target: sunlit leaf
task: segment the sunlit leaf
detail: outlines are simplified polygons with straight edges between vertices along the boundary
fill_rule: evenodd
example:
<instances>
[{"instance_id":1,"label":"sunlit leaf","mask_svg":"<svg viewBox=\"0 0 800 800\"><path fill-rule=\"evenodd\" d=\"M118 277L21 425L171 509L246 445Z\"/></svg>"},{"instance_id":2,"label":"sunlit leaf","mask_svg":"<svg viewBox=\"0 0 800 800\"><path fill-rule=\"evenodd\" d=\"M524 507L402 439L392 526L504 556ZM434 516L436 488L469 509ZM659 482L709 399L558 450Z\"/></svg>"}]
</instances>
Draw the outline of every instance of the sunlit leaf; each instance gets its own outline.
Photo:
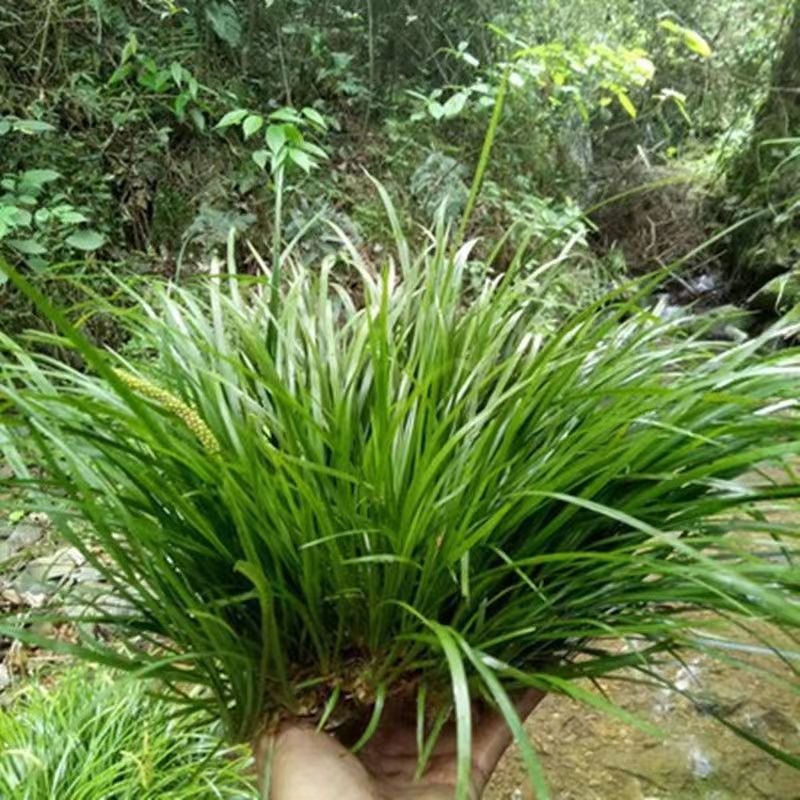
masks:
<instances>
[{"instance_id":1,"label":"sunlit leaf","mask_svg":"<svg viewBox=\"0 0 800 800\"><path fill-rule=\"evenodd\" d=\"M245 109L236 109L226 113L220 120L215 127L218 129L227 127L239 124L246 116L247 118L249 112Z\"/></svg>"},{"instance_id":2,"label":"sunlit leaf","mask_svg":"<svg viewBox=\"0 0 800 800\"><path fill-rule=\"evenodd\" d=\"M89 229L76 232L67 237L65 241L67 245L76 249L88 252L94 251L102 247L106 240L104 235L94 230Z\"/></svg>"},{"instance_id":3,"label":"sunlit leaf","mask_svg":"<svg viewBox=\"0 0 800 800\"><path fill-rule=\"evenodd\" d=\"M636 118L637 114L636 107L625 92L619 91L616 96L620 104L623 108L632 118Z\"/></svg>"},{"instance_id":4,"label":"sunlit leaf","mask_svg":"<svg viewBox=\"0 0 800 800\"><path fill-rule=\"evenodd\" d=\"M264 123L264 119L262 116L253 114L248 116L243 123L242 128L245 140L249 139L253 135L260 130Z\"/></svg>"},{"instance_id":5,"label":"sunlit leaf","mask_svg":"<svg viewBox=\"0 0 800 800\"><path fill-rule=\"evenodd\" d=\"M266 131L265 140L269 148L273 153L277 153L283 147L287 140L286 130L284 125L269 125Z\"/></svg>"}]
</instances>

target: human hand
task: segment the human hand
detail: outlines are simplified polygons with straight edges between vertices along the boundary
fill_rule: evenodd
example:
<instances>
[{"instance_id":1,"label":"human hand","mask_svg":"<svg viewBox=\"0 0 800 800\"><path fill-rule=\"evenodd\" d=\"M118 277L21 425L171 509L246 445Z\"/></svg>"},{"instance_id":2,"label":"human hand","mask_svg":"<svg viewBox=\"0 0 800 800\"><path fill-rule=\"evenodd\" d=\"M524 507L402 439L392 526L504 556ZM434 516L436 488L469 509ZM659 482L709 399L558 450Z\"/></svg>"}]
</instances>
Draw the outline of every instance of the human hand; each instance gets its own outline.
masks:
<instances>
[{"instance_id":1,"label":"human hand","mask_svg":"<svg viewBox=\"0 0 800 800\"><path fill-rule=\"evenodd\" d=\"M424 774L419 781L413 781L417 765L416 712L412 705L394 701L388 703L377 731L356 757L338 739L302 723L286 723L274 738L264 736L256 745L256 758L259 775L263 775L266 755L273 744L270 800L453 800L456 782L456 747L455 724L450 722L443 729ZM479 798L512 737L502 717L494 711L478 705L473 710L473 744L470 795L473 800ZM520 696L516 704L518 714L524 719L542 699L544 693L532 690Z\"/></svg>"}]
</instances>

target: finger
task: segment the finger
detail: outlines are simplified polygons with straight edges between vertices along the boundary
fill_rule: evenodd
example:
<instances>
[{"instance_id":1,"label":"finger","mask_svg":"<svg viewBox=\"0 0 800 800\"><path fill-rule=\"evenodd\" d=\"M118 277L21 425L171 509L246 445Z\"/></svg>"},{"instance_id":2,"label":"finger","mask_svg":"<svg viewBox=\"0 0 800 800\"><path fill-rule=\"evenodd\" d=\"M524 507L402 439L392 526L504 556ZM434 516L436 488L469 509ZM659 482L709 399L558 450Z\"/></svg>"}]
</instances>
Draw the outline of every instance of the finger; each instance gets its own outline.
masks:
<instances>
[{"instance_id":1,"label":"finger","mask_svg":"<svg viewBox=\"0 0 800 800\"><path fill-rule=\"evenodd\" d=\"M282 730L274 740L272 752L270 800L363 800L377 800L378 796L369 775L357 759L333 738L308 727L291 726ZM264 775L265 758L269 750L269 740L262 739L255 748L259 777Z\"/></svg>"}]
</instances>

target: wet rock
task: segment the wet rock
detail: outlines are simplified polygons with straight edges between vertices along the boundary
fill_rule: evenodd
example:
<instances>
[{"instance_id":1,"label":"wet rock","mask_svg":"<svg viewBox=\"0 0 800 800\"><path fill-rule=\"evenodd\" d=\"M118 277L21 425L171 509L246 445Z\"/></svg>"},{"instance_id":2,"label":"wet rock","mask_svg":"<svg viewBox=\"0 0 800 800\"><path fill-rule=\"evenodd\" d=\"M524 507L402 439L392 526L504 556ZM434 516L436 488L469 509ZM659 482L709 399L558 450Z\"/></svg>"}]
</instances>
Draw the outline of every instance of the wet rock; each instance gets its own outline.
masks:
<instances>
[{"instance_id":1,"label":"wet rock","mask_svg":"<svg viewBox=\"0 0 800 800\"><path fill-rule=\"evenodd\" d=\"M696 745L690 749L689 755L692 774L696 777L701 779L705 779L711 776L715 770L709 755L698 746Z\"/></svg>"}]
</instances>

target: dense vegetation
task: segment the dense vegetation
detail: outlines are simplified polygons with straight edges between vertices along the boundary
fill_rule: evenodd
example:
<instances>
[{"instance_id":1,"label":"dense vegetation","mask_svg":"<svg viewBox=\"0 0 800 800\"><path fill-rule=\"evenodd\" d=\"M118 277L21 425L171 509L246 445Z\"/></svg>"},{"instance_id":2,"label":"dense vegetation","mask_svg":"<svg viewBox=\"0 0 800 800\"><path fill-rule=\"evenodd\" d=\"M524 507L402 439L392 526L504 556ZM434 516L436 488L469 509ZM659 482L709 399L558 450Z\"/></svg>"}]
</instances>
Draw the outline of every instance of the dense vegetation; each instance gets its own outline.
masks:
<instances>
[{"instance_id":1,"label":"dense vegetation","mask_svg":"<svg viewBox=\"0 0 800 800\"><path fill-rule=\"evenodd\" d=\"M3 88L0 253L9 263L27 268L70 304L85 298L65 280L76 272L105 294L116 291L100 268L130 279L195 272L223 247L232 228L256 244L269 239L273 225L274 171L269 169L264 117L286 106L315 108L328 128L314 134L329 158L301 159L287 174L285 238L310 227L309 256L338 250L322 221L331 219L375 255L389 232L364 169L382 180L406 214L426 225L442 201L454 217L462 207L504 71L511 70L501 132L470 232L495 239L513 222L549 246L576 237L565 271L581 276L567 281L567 301L577 301L625 269L649 270L692 252L718 228L756 212L759 221L689 260L698 269L713 267L717 290L713 298L744 300L767 280L792 268L797 252L791 189L797 182L796 19L787 0L729 0L723 3L595 2L416 3L352 2L155 2L26 0L0 9L0 83ZM7 285L2 291L5 324L20 329L31 323L29 308ZM639 188L635 197L598 208L614 195ZM95 318L98 335L112 334Z\"/></svg>"},{"instance_id":2,"label":"dense vegetation","mask_svg":"<svg viewBox=\"0 0 800 800\"><path fill-rule=\"evenodd\" d=\"M622 711L571 681L632 667L650 680L653 659L697 646L696 630L714 618L759 619L789 630L798 627L796 533L766 508L798 498L796 305L800 302L800 4L789 0L726 0L715 4L536 0L409 2L24 0L0 11L0 413L4 484L16 510L47 511L57 531L103 579L103 594L11 614L2 631L19 640L147 675L184 708L210 712L236 741L288 717L363 719L367 738L389 697L413 693L419 711L422 761L449 713L458 723L460 798L468 789L471 696L500 708L514 731L540 798L548 796L537 758L523 734L508 695L527 686L560 692L628 718ZM163 778L196 762L165 747ZM0 780L51 781L46 769L29 778L0 759ZM753 554L753 531L777 541L777 559ZM796 758L741 730L747 739L797 767ZM0 716L0 735L21 738L22 729ZM238 764L219 774L236 791ZM96 702L137 704L100 691ZM142 711L167 724L164 705Z\"/></svg>"},{"instance_id":3,"label":"dense vegetation","mask_svg":"<svg viewBox=\"0 0 800 800\"><path fill-rule=\"evenodd\" d=\"M220 748L216 731L191 724L186 718L176 719L170 705L147 696L144 685L105 671L95 673L86 669L74 669L61 676L56 687L40 683L29 684L15 699L14 711L0 710L0 791L3 797L16 800L42 800L53 796L67 800L97 800L110 797L127 800L244 800L252 795L247 776L247 759L245 751Z\"/></svg>"}]
</instances>

